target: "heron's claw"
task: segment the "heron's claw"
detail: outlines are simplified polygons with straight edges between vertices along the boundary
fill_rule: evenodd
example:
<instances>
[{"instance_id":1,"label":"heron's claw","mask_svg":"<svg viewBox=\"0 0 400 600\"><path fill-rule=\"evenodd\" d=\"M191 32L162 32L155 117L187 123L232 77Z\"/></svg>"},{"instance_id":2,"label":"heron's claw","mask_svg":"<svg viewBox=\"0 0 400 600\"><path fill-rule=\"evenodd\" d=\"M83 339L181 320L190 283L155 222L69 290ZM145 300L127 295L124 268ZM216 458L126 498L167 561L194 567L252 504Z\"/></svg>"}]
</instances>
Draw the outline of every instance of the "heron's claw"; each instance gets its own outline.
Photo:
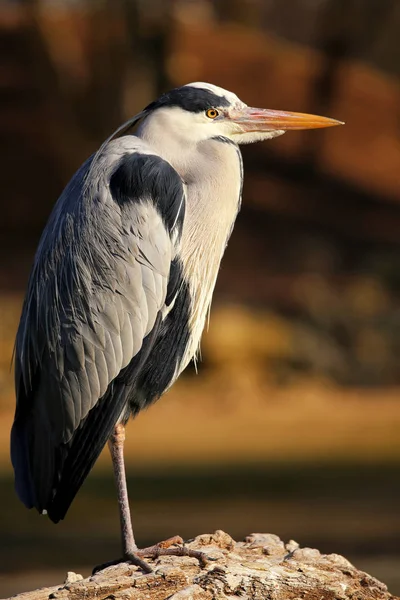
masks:
<instances>
[{"instance_id":1,"label":"heron's claw","mask_svg":"<svg viewBox=\"0 0 400 600\"><path fill-rule=\"evenodd\" d=\"M92 576L101 571L111 566L123 563L130 563L142 569L146 573L152 573L153 571L150 565L134 553L128 553L126 556L103 563L94 567L92 571Z\"/></svg>"},{"instance_id":2,"label":"heron's claw","mask_svg":"<svg viewBox=\"0 0 400 600\"><path fill-rule=\"evenodd\" d=\"M136 556L143 558L150 558L154 560L161 556L186 556L196 558L199 562L201 567L204 568L209 559L207 555L201 551L193 550L184 545L183 539L179 536L175 536L149 547L136 551Z\"/></svg>"},{"instance_id":3,"label":"heron's claw","mask_svg":"<svg viewBox=\"0 0 400 600\"><path fill-rule=\"evenodd\" d=\"M101 571L111 566L113 566L121 563L124 562L124 558L120 558L118 559L117 559L96 565L92 570L92 576Z\"/></svg>"}]
</instances>

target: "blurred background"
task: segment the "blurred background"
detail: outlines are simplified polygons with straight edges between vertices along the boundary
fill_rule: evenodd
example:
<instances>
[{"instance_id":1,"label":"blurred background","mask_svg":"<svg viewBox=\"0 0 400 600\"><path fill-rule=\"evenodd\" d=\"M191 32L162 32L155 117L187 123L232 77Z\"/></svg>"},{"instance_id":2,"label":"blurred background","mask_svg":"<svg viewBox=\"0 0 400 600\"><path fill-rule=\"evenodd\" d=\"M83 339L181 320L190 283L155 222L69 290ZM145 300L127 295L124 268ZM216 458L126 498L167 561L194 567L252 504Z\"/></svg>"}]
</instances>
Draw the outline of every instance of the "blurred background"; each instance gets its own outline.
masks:
<instances>
[{"instance_id":1,"label":"blurred background","mask_svg":"<svg viewBox=\"0 0 400 600\"><path fill-rule=\"evenodd\" d=\"M273 141L244 148L245 178L243 206L220 271L209 332L204 335L198 376L191 367L161 402L128 427L128 473L134 524L140 546L177 534L187 538L221 527L238 540L252 531L271 532L327 552L343 553L360 568L385 581L392 592L400 594L400 467L400 41L400 4L395 0L174 0L3 0L0 9L0 113L2 204L0 227L0 497L0 596L62 581L67 569L88 575L92 566L119 555L118 513L109 457L105 451L77 497L65 521L56 526L21 505L14 494L9 455L9 434L15 403L10 362L25 286L40 233L60 192L77 167L118 125L168 88L202 79L236 92L249 105L322 114L346 121L345 127L308 132L293 132Z\"/></svg>"}]
</instances>

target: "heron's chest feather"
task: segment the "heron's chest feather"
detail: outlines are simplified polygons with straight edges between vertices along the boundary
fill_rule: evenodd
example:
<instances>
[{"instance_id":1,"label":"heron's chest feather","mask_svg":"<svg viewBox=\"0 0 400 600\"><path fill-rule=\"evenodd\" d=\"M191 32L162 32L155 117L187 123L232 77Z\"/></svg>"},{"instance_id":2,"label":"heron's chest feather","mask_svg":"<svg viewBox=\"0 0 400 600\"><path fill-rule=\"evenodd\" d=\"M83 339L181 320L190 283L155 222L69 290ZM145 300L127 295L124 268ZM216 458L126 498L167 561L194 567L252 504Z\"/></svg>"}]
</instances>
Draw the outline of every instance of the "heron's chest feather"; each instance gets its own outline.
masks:
<instances>
[{"instance_id":1,"label":"heron's chest feather","mask_svg":"<svg viewBox=\"0 0 400 600\"><path fill-rule=\"evenodd\" d=\"M180 255L182 261L184 278L188 282L190 291L190 341L183 361L184 365L192 359L198 349L201 336L209 309L222 257L231 233L240 205L242 182L242 171L241 156L237 146L215 141L216 149L211 161L199 165L199 172L188 183L186 213L182 235Z\"/></svg>"}]
</instances>

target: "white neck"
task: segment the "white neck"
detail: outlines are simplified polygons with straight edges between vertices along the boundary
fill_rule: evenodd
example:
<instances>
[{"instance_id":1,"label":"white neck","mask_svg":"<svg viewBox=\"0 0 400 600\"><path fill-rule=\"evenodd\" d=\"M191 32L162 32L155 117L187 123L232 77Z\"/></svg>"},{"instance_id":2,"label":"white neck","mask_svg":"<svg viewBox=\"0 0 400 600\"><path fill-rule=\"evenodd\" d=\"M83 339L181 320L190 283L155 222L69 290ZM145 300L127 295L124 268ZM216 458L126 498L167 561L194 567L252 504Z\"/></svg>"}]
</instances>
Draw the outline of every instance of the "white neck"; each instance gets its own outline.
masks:
<instances>
[{"instance_id":1,"label":"white neck","mask_svg":"<svg viewBox=\"0 0 400 600\"><path fill-rule=\"evenodd\" d=\"M178 127L171 130L171 125L168 118L169 114L162 111L158 111L141 123L136 133L137 137L142 139L161 156L170 163L186 182L185 176L190 167L190 163L195 161L197 150L197 143L190 140L187 135L187 131L180 131Z\"/></svg>"}]
</instances>

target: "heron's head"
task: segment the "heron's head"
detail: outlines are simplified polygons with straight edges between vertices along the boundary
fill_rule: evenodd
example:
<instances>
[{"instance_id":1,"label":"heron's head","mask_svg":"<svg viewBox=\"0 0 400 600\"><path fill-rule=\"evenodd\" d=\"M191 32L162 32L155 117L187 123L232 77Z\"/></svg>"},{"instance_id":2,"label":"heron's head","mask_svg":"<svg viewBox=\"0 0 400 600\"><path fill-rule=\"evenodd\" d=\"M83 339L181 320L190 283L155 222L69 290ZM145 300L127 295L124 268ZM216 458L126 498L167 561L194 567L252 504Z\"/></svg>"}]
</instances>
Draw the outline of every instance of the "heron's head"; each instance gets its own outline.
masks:
<instances>
[{"instance_id":1,"label":"heron's head","mask_svg":"<svg viewBox=\"0 0 400 600\"><path fill-rule=\"evenodd\" d=\"M248 107L233 93L211 84L200 82L195 82L170 91L148 106L144 112L146 117L142 125L147 131L147 137L162 135L175 137L182 143L195 143L220 136L227 138L239 144L260 141L281 135L288 130L320 128L338 125L342 123L333 119L306 114Z\"/></svg>"}]
</instances>

